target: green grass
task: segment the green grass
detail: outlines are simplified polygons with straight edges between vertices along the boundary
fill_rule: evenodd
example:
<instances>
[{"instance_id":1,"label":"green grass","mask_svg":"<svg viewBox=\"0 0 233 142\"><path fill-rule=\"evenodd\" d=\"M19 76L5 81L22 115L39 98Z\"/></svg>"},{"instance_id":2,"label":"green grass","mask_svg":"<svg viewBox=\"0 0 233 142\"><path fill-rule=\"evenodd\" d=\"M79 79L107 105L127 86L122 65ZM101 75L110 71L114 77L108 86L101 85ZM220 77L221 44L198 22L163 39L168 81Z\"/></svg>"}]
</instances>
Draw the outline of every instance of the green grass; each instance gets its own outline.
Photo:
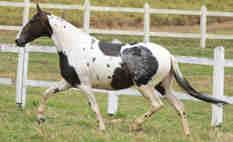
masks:
<instances>
[{"instance_id":1,"label":"green grass","mask_svg":"<svg viewBox=\"0 0 233 142\"><path fill-rule=\"evenodd\" d=\"M101 94L97 94L97 100L100 105L101 111L105 119L107 130L105 133L101 133L96 130L96 123L95 116L91 111L88 106L85 96L75 91L68 91L65 93L59 93L58 95L51 98L48 103L48 108L46 112L47 119L46 123L40 126L36 123L36 110L38 106L39 98L40 94L45 90L41 88L29 88L27 100L27 106L25 110L20 110L15 107L15 88L11 86L0 86L1 95L0 96L0 118L1 122L0 127L0 133L1 141L10 142L39 142L43 141L52 142L61 142L65 141L70 142L77 141L94 142L92 141L105 142L122 142L120 141L129 142L141 141L154 142L203 142L227 142L233 139L233 131L232 114L233 108L230 106L226 106L224 110L224 122L221 128L212 129L210 125L211 113L210 115L211 108L209 104L186 101L184 102L187 112L192 135L188 138L184 137L182 129L178 117L172 108L166 103L164 108L153 116L143 126L144 130L141 132L133 132L129 131L129 126L136 117L139 116L147 110L149 106L145 99L138 97L121 96L120 101L119 110L115 117L111 117L106 114L106 106L107 99L105 95ZM120 119L120 122L113 122L114 119Z\"/></svg>"},{"instance_id":2,"label":"green grass","mask_svg":"<svg viewBox=\"0 0 233 142\"><path fill-rule=\"evenodd\" d=\"M96 129L96 121L95 116L88 107L86 99L84 95L76 91L71 90L51 98L48 103L47 118L47 122L42 126L38 126L36 122L36 110L38 106L40 96L46 88L28 88L27 105L25 110L20 110L15 107L15 87L0 85L0 135L1 141L18 142L45 141L52 142L77 141L122 142L140 142L138 141L155 142L227 142L232 141L233 137L232 106L226 106L224 109L224 122L221 128L210 128L211 108L209 104L198 102L184 101L187 112L192 134L190 138L185 138L178 118L175 112L166 104L164 108L143 125L144 131L137 133L129 131L129 126L135 118L145 112L149 106L146 100L141 97L121 96L120 101L119 110L115 117L111 117L106 114L107 98L104 94L96 94L102 112L106 121L107 129L107 133L99 133ZM200 49L200 40L186 39L164 38L153 37L151 41L162 45L169 49L174 55L204 57L212 58L214 46L225 46L225 57L233 60L233 41L229 40L207 40L207 49ZM56 54L32 53L30 55L28 79L49 80L60 80L57 56ZM93 27L127 29L133 27L138 29L142 28L142 15L109 13L93 13L91 23ZM213 68L209 66L182 64L180 66L183 74L191 83L194 87L203 92L212 94L212 78ZM0 53L0 76L5 77L16 78L17 62L17 54L13 53ZM158 8L200 9L201 1L192 1L179 0L172 2L165 0L148 0L151 7ZM0 24L5 24L20 25L22 17L20 15L23 9L17 8L4 8L0 7L0 13L9 13L0 15ZM164 22L168 25L173 24L190 24L190 18L179 16L157 16L152 15L152 28L159 28ZM91 3L95 5L116 6L142 7L145 1L141 0L122 0L114 1L92 0ZM67 11L58 10L53 11L56 15L60 15L64 14L65 18L78 26L82 26L82 13L79 11ZM232 1L219 2L216 0L206 0L208 9L213 10L219 10L232 11ZM232 96L233 89L232 85L233 79L233 68L225 68L225 78L224 95ZM142 41L144 37L128 36L113 36L93 35L102 40L110 41L116 38L124 42L129 42ZM0 43L13 43L17 33L12 31L0 31ZM84 1L60 0L43 0L42 2L56 2L70 4L79 4ZM32 44L49 45L54 45L49 38L43 38L33 42ZM232 33L232 29L224 29L219 31L222 33ZM121 119L123 122L112 123L112 119ZM175 90L180 90L175 83ZM9 0L12 1L23 1L21 0ZM134 25L136 21L137 25Z\"/></svg>"}]
</instances>

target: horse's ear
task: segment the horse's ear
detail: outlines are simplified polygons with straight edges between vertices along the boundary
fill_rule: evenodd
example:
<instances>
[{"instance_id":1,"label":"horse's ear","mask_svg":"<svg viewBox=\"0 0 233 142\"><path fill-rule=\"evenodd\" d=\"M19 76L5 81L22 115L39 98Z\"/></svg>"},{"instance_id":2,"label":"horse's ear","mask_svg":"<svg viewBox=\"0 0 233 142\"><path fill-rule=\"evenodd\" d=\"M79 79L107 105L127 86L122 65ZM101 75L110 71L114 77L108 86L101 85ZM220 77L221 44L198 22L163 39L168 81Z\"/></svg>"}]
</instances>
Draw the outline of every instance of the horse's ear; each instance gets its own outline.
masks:
<instances>
[{"instance_id":1,"label":"horse's ear","mask_svg":"<svg viewBox=\"0 0 233 142\"><path fill-rule=\"evenodd\" d=\"M43 12L42 11L39 5L39 3L36 4L37 12L39 13Z\"/></svg>"}]
</instances>

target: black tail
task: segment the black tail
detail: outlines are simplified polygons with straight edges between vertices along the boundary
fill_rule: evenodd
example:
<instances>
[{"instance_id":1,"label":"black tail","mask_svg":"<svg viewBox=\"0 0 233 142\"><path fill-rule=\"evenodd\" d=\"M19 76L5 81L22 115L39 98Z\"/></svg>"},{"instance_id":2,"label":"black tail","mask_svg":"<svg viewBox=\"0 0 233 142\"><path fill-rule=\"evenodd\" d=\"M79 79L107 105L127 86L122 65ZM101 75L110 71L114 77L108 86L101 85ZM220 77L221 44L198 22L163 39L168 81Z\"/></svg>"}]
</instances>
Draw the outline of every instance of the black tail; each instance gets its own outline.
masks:
<instances>
[{"instance_id":1,"label":"black tail","mask_svg":"<svg viewBox=\"0 0 233 142\"><path fill-rule=\"evenodd\" d=\"M220 103L225 104L229 104L228 102L220 99L215 98L211 96L205 95L195 90L183 76L179 69L178 65L175 59L174 58L173 56L172 59L172 71L174 75L176 80L178 83L187 93L196 98L204 101L207 102L216 104Z\"/></svg>"}]
</instances>

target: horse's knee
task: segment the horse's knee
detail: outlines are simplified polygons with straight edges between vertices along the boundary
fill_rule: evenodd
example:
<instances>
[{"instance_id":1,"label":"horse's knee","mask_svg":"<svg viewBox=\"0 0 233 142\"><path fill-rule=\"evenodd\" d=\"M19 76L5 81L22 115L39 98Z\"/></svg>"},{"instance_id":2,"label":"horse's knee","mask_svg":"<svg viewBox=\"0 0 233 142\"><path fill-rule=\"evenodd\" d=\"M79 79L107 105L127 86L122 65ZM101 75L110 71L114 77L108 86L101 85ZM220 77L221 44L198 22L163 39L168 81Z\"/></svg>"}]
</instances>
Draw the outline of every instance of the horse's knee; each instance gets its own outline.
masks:
<instances>
[{"instance_id":1,"label":"horse's knee","mask_svg":"<svg viewBox=\"0 0 233 142\"><path fill-rule=\"evenodd\" d=\"M43 96L46 96L52 93L52 92L51 88L49 88L45 90L43 94Z\"/></svg>"},{"instance_id":2,"label":"horse's knee","mask_svg":"<svg viewBox=\"0 0 233 142\"><path fill-rule=\"evenodd\" d=\"M180 109L180 110L184 111L184 104L183 103L179 101L178 106Z\"/></svg>"},{"instance_id":3,"label":"horse's knee","mask_svg":"<svg viewBox=\"0 0 233 142\"><path fill-rule=\"evenodd\" d=\"M165 105L161 102L162 103L152 103L151 107L153 112L154 112L160 109Z\"/></svg>"},{"instance_id":4,"label":"horse's knee","mask_svg":"<svg viewBox=\"0 0 233 142\"><path fill-rule=\"evenodd\" d=\"M44 93L43 92L44 96L47 96L51 94L54 94L60 91L58 87L54 87L52 88L48 88Z\"/></svg>"}]
</instances>

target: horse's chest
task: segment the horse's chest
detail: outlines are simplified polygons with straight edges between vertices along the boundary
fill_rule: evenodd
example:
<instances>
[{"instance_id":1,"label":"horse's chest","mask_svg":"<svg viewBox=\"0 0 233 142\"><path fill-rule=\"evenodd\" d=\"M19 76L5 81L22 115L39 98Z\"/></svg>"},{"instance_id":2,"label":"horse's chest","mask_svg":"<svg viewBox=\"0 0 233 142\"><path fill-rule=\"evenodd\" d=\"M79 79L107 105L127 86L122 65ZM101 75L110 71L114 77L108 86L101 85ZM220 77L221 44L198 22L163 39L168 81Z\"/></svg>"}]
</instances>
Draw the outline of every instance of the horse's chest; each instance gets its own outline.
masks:
<instances>
[{"instance_id":1,"label":"horse's chest","mask_svg":"<svg viewBox=\"0 0 233 142\"><path fill-rule=\"evenodd\" d=\"M60 52L58 53L59 57L59 61L60 71L62 76L71 86L75 87L81 83L80 79L73 66L71 66L68 60L68 57L62 52Z\"/></svg>"}]
</instances>

